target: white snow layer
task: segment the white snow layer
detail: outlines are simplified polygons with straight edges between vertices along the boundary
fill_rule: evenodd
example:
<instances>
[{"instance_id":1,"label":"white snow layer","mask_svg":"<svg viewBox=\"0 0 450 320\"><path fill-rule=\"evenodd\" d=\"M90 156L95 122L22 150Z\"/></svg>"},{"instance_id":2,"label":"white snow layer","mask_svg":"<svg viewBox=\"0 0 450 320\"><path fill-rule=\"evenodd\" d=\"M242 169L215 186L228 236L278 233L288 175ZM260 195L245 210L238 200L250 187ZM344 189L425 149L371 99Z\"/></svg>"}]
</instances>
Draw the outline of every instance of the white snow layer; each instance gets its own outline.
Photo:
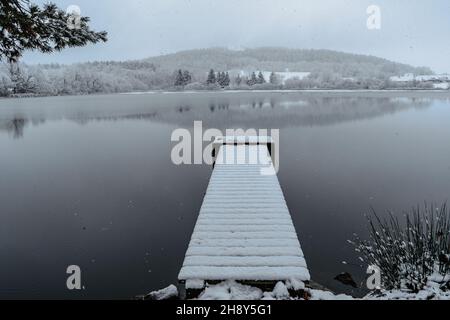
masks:
<instances>
[{"instance_id":1,"label":"white snow layer","mask_svg":"<svg viewBox=\"0 0 450 320\"><path fill-rule=\"evenodd\" d=\"M341 294L342 295L336 295L333 293L328 291L316 290L309 290L309 292L311 296L311 300L354 300L354 298L353 297Z\"/></svg>"},{"instance_id":2,"label":"white snow layer","mask_svg":"<svg viewBox=\"0 0 450 320\"><path fill-rule=\"evenodd\" d=\"M179 294L177 287L174 285L170 285L169 287L162 289L161 290L152 292L146 296L147 299L152 300L166 300L174 298L177 298Z\"/></svg>"},{"instance_id":3,"label":"white snow layer","mask_svg":"<svg viewBox=\"0 0 450 320\"><path fill-rule=\"evenodd\" d=\"M229 280L213 286L207 287L204 291L199 297L199 300L259 300L262 298L263 294L262 290L253 287L242 285L231 280Z\"/></svg>"},{"instance_id":4,"label":"white snow layer","mask_svg":"<svg viewBox=\"0 0 450 320\"><path fill-rule=\"evenodd\" d=\"M295 300L296 298L292 298L289 293L290 285L283 282L278 282L272 292L264 292L257 288L243 285L231 280L225 281L217 285L208 286L200 295L198 299L201 300ZM333 293L325 291L307 289L307 291L311 296L311 300L352 300L352 297L344 295L334 295ZM296 285L299 288L305 288L303 283L297 282Z\"/></svg>"},{"instance_id":5,"label":"white snow layer","mask_svg":"<svg viewBox=\"0 0 450 320\"><path fill-rule=\"evenodd\" d=\"M220 147L216 164L183 265L178 278L183 281L200 280L253 280L286 281L292 279L296 281L309 281L310 277L300 244L280 185L276 175L263 175L263 169L268 167L273 168L272 161L266 145L225 145ZM217 288L218 293L222 292L224 287L232 282L227 282ZM206 298L212 295L210 287L205 294ZM234 291L239 292L243 287L239 286Z\"/></svg>"}]
</instances>

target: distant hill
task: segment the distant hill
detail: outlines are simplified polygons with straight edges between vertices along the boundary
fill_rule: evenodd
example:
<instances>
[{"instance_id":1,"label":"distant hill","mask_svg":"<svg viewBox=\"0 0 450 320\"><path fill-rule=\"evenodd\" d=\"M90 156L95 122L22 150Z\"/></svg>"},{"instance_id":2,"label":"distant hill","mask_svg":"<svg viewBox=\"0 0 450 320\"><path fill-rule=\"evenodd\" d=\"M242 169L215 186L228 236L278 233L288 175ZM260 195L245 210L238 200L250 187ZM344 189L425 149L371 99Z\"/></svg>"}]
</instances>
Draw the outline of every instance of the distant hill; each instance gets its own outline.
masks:
<instances>
[{"instance_id":1,"label":"distant hill","mask_svg":"<svg viewBox=\"0 0 450 320\"><path fill-rule=\"evenodd\" d=\"M192 50L134 61L115 62L109 61L90 62L71 65L28 65L10 66L6 64L0 64L0 96L12 96L28 94L41 95L89 94L157 90L200 90L221 89L221 86L230 89L260 89L264 90L277 89L366 89L410 88L411 84L396 83L389 81L390 77L411 73L417 75L430 75L433 71L424 67L419 68L372 56L351 54L327 50L312 50L265 47L238 51L221 48ZM265 71L269 78L272 71L277 72L284 71L289 68L289 74L308 73L307 77L303 79L296 77L288 81L278 79L272 83L257 82L253 83L246 77L241 78L236 75L242 70L248 73L255 71ZM216 71L229 71L230 85L217 84L211 85L206 83L206 75L211 68ZM413 83L418 88L428 88L424 85ZM182 83L187 79L185 84L179 85L180 76ZM182 73L177 71L183 69Z\"/></svg>"},{"instance_id":2,"label":"distant hill","mask_svg":"<svg viewBox=\"0 0 450 320\"><path fill-rule=\"evenodd\" d=\"M255 48L238 51L221 48L200 49L185 51L151 58L144 60L152 63L158 68L170 71L178 69L185 69L190 70L194 73L204 73L212 68L216 70L252 70L283 71L287 69L293 72L331 73L344 77L385 79L397 75L402 75L406 73L413 73L417 75L430 74L434 73L427 67L415 67L372 56L346 53L328 50L294 49L271 47Z\"/></svg>"}]
</instances>

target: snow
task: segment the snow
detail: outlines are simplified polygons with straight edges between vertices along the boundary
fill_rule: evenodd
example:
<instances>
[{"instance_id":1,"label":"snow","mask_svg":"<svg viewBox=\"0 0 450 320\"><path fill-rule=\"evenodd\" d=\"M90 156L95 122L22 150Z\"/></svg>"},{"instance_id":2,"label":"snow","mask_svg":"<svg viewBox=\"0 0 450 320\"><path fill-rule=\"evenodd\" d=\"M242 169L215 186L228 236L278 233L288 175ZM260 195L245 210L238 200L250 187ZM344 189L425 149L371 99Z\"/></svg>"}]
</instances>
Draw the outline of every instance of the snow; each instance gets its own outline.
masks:
<instances>
[{"instance_id":1,"label":"snow","mask_svg":"<svg viewBox=\"0 0 450 320\"><path fill-rule=\"evenodd\" d=\"M299 281L310 281L310 276L285 199L276 175L261 175L261 169L268 166L274 168L266 145L253 145L259 140L251 137L224 137L215 141L220 144L216 164L186 255L184 263L179 275L180 281L199 280L211 280L286 281L293 278ZM269 143L273 141L268 137L258 139Z\"/></svg>"},{"instance_id":2,"label":"snow","mask_svg":"<svg viewBox=\"0 0 450 320\"><path fill-rule=\"evenodd\" d=\"M265 248L270 249L270 247L298 247L299 243L297 239L274 239L270 238L260 239L255 238L247 239L191 239L191 246L196 247L230 247L228 248L237 247L261 247ZM275 254L277 253L272 251L272 254L268 254L263 256L272 255L281 256ZM249 237L253 236L249 232Z\"/></svg>"},{"instance_id":3,"label":"snow","mask_svg":"<svg viewBox=\"0 0 450 320\"><path fill-rule=\"evenodd\" d=\"M450 300L450 292L445 292L437 288L430 287L426 287L425 289L420 291L417 293L413 293L399 290L387 291L383 291L378 294L369 295L363 299L366 300Z\"/></svg>"},{"instance_id":4,"label":"snow","mask_svg":"<svg viewBox=\"0 0 450 320\"><path fill-rule=\"evenodd\" d=\"M450 274L448 274L444 277L437 272L432 275L428 277L428 281L425 287L417 293L413 293L407 290L390 290L392 291L383 290L379 292L370 294L363 299L368 300L450 300L450 291L448 287L450 280ZM444 289L445 286L448 289Z\"/></svg>"},{"instance_id":5,"label":"snow","mask_svg":"<svg viewBox=\"0 0 450 320\"><path fill-rule=\"evenodd\" d=\"M354 300L354 298L350 296L341 294L342 295L335 295L334 293L327 291L319 290L315 290L311 289L313 290L309 290L309 292L311 296L310 300L334 300L332 301L339 300Z\"/></svg>"},{"instance_id":6,"label":"snow","mask_svg":"<svg viewBox=\"0 0 450 320\"><path fill-rule=\"evenodd\" d=\"M448 89L450 86L450 75L446 74L434 75L423 75L415 76L415 75L411 73L409 73L402 76L394 76L390 78L391 81L396 82L411 82L415 81L420 82L440 82L438 83L434 83L433 85L435 89Z\"/></svg>"},{"instance_id":7,"label":"snow","mask_svg":"<svg viewBox=\"0 0 450 320\"><path fill-rule=\"evenodd\" d=\"M287 287L286 286L283 282L278 282L275 287L272 293L274 298L275 298L278 300L280 300L289 299L290 295Z\"/></svg>"},{"instance_id":8,"label":"snow","mask_svg":"<svg viewBox=\"0 0 450 320\"><path fill-rule=\"evenodd\" d=\"M201 300L303 300L303 298L295 298L290 296L289 289L292 289L288 285L281 281L276 284L272 292L264 292L257 288L240 284L235 281L229 280L231 281L225 281L216 285L208 286L200 295L198 299ZM330 292L326 291L306 289L306 292L310 294L312 300L353 300L352 297L345 295L336 295ZM300 282L296 283L300 288L304 289L304 285L300 285Z\"/></svg>"},{"instance_id":9,"label":"snow","mask_svg":"<svg viewBox=\"0 0 450 320\"><path fill-rule=\"evenodd\" d=\"M206 288L204 292L199 296L199 300L259 300L263 297L263 293L260 289L240 284L234 281L230 280L230 281L223 282L217 285L211 286Z\"/></svg>"},{"instance_id":10,"label":"snow","mask_svg":"<svg viewBox=\"0 0 450 320\"><path fill-rule=\"evenodd\" d=\"M185 286L186 289L203 289L205 286L205 282L203 280L189 279L191 280L187 280Z\"/></svg>"},{"instance_id":11,"label":"snow","mask_svg":"<svg viewBox=\"0 0 450 320\"><path fill-rule=\"evenodd\" d=\"M174 285L170 285L170 286L161 290L152 292L145 297L146 300L167 300L171 299L178 298L179 295L177 287Z\"/></svg>"},{"instance_id":12,"label":"snow","mask_svg":"<svg viewBox=\"0 0 450 320\"><path fill-rule=\"evenodd\" d=\"M265 231L295 231L294 227L289 225L272 226L268 225L212 225L197 225L194 231L212 231L225 232L232 231L230 232L237 231L235 232L242 231L250 232Z\"/></svg>"},{"instance_id":13,"label":"snow","mask_svg":"<svg viewBox=\"0 0 450 320\"><path fill-rule=\"evenodd\" d=\"M247 239L249 236L249 232L201 232L197 231L193 233L192 239L200 239L198 240L205 239ZM298 239L295 233L292 232L266 231L263 232L252 232L251 234L252 238L257 239L278 239L282 238L287 239ZM270 222L277 223L284 220L270 220L268 219L264 221ZM219 219L218 219L220 221L224 221Z\"/></svg>"},{"instance_id":14,"label":"snow","mask_svg":"<svg viewBox=\"0 0 450 320\"><path fill-rule=\"evenodd\" d=\"M218 256L188 256L185 260L185 266L200 266L204 265L217 266L260 266L262 265L270 267L283 266L297 266L306 268L307 267L305 259L303 258L292 256L285 256L253 257L243 256L245 257L231 256L224 257Z\"/></svg>"},{"instance_id":15,"label":"snow","mask_svg":"<svg viewBox=\"0 0 450 320\"><path fill-rule=\"evenodd\" d=\"M415 77L415 75L411 73L408 73L402 76L394 76L390 78L391 81L396 82L407 82L414 81Z\"/></svg>"},{"instance_id":16,"label":"snow","mask_svg":"<svg viewBox=\"0 0 450 320\"><path fill-rule=\"evenodd\" d=\"M180 274L180 278L188 280L191 279L202 279L214 281L227 280L272 281L276 281L285 279L294 278L304 281L309 281L310 277L309 271L306 268L298 266L294 267L290 267L248 266L243 267L241 266L194 266L184 265Z\"/></svg>"},{"instance_id":17,"label":"snow","mask_svg":"<svg viewBox=\"0 0 450 320\"><path fill-rule=\"evenodd\" d=\"M240 284L235 281L230 280L221 283L217 285L209 286L205 289L203 293L199 296L199 300L291 300L287 286L282 282L278 282L272 292L264 292L257 288Z\"/></svg>"},{"instance_id":18,"label":"snow","mask_svg":"<svg viewBox=\"0 0 450 320\"><path fill-rule=\"evenodd\" d=\"M188 280L186 284L187 289L205 289L199 296L198 300L302 300L306 299L311 300L330 300L334 301L353 300L450 300L450 291L443 289L442 275L437 282L430 280L423 290L417 293L413 293L406 290L397 290L387 291L385 290L374 292L361 299L357 299L344 294L336 294L330 291L312 289L305 286L305 283L294 278L286 281L278 281L272 292L264 292L258 288L241 284L234 280L230 280L224 281L216 285L205 285L204 281L198 280ZM150 294L155 300L163 300L178 297L178 292L173 285L167 288ZM304 290L305 294L300 297L294 297L290 296L290 290L300 292Z\"/></svg>"},{"instance_id":19,"label":"snow","mask_svg":"<svg viewBox=\"0 0 450 320\"><path fill-rule=\"evenodd\" d=\"M211 226L220 225L251 225L252 223L255 225L267 225L288 226L292 225L292 221L284 219L258 219L260 220L252 219L241 219L237 220L223 219L202 219L201 217L198 221L198 226L206 226L213 225ZM267 206L267 209L272 209L271 207ZM262 204L261 207L265 207ZM259 208L258 206L254 208Z\"/></svg>"},{"instance_id":20,"label":"snow","mask_svg":"<svg viewBox=\"0 0 450 320\"><path fill-rule=\"evenodd\" d=\"M203 246L201 247L189 247L186 255L189 256L252 256L258 256L262 257L269 256L294 256L303 257L303 253L300 247L288 247L284 246L272 247L257 247L253 246L243 247L213 247Z\"/></svg>"},{"instance_id":21,"label":"snow","mask_svg":"<svg viewBox=\"0 0 450 320\"><path fill-rule=\"evenodd\" d=\"M443 283L450 282L450 274L447 274L445 277L440 274L437 272L435 273L429 277L428 278L431 284L432 282L439 283Z\"/></svg>"},{"instance_id":22,"label":"snow","mask_svg":"<svg viewBox=\"0 0 450 320\"><path fill-rule=\"evenodd\" d=\"M434 89L441 89L446 90L450 88L450 82L445 82L441 83L437 83L433 84Z\"/></svg>"},{"instance_id":23,"label":"snow","mask_svg":"<svg viewBox=\"0 0 450 320\"><path fill-rule=\"evenodd\" d=\"M421 75L416 77L415 79L418 81L450 81L450 75L446 74L441 74L437 75Z\"/></svg>"},{"instance_id":24,"label":"snow","mask_svg":"<svg viewBox=\"0 0 450 320\"><path fill-rule=\"evenodd\" d=\"M292 290L297 291L304 290L305 288L305 284L301 281L298 280L294 278L290 279L286 282L286 284L287 288Z\"/></svg>"}]
</instances>

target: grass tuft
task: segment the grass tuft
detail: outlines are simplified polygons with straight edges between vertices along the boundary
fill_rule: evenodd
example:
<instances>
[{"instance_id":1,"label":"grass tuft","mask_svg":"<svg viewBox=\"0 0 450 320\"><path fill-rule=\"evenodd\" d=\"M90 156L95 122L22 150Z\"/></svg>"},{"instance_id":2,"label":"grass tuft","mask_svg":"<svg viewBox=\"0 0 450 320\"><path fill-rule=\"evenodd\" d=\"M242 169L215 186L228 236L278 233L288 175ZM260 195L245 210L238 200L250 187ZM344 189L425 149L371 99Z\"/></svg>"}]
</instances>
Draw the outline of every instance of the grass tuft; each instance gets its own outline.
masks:
<instances>
[{"instance_id":1,"label":"grass tuft","mask_svg":"<svg viewBox=\"0 0 450 320\"><path fill-rule=\"evenodd\" d=\"M383 289L390 290L398 289L402 290L406 289L415 292L422 290L426 285L430 277L436 278L442 276L442 281L448 281L450 268L449 262L450 252L450 214L446 204L439 208L433 205L426 204L422 207L418 206L405 214L405 223L400 223L399 219L390 211L387 218L381 219L373 209L368 217L369 231L370 236L369 240L362 240L357 237L352 243L361 255L360 259L366 263L377 266L381 270L383 285Z\"/></svg>"}]
</instances>

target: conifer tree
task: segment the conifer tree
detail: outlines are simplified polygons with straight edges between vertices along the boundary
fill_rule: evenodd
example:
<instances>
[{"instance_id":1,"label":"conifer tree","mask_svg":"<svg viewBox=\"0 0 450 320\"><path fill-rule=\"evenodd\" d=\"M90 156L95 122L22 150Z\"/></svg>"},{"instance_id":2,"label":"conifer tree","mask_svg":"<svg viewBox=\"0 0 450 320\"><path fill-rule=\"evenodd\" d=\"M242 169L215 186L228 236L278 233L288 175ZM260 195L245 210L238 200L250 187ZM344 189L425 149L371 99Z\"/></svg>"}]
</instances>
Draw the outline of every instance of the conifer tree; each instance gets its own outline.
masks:
<instances>
[{"instance_id":1,"label":"conifer tree","mask_svg":"<svg viewBox=\"0 0 450 320\"><path fill-rule=\"evenodd\" d=\"M276 72L272 72L270 76L270 83L275 85L278 84L278 78L276 74L274 73Z\"/></svg>"},{"instance_id":2,"label":"conifer tree","mask_svg":"<svg viewBox=\"0 0 450 320\"><path fill-rule=\"evenodd\" d=\"M186 69L183 73L183 85L185 86L192 82L192 77L189 71L187 70Z\"/></svg>"},{"instance_id":3,"label":"conifer tree","mask_svg":"<svg viewBox=\"0 0 450 320\"><path fill-rule=\"evenodd\" d=\"M107 39L107 32L94 32L88 27L89 18L78 15L75 16L67 13L52 3L45 4L41 7L32 3L28 0L0 0L0 60L6 59L9 62L17 62L25 50L37 50L44 53L50 53L54 51L59 51L68 47L75 47L84 46L90 43L105 42Z\"/></svg>"},{"instance_id":4,"label":"conifer tree","mask_svg":"<svg viewBox=\"0 0 450 320\"><path fill-rule=\"evenodd\" d=\"M249 86L253 86L253 85L257 84L257 82L258 80L255 72L252 72L251 78L247 81L247 83Z\"/></svg>"},{"instance_id":5,"label":"conifer tree","mask_svg":"<svg viewBox=\"0 0 450 320\"><path fill-rule=\"evenodd\" d=\"M262 84L266 83L266 81L264 77L264 76L261 71L260 71L258 75L257 82L257 84Z\"/></svg>"},{"instance_id":6,"label":"conifer tree","mask_svg":"<svg viewBox=\"0 0 450 320\"><path fill-rule=\"evenodd\" d=\"M224 87L224 73L222 72L218 72L217 77L217 83L222 87Z\"/></svg>"},{"instance_id":7,"label":"conifer tree","mask_svg":"<svg viewBox=\"0 0 450 320\"><path fill-rule=\"evenodd\" d=\"M181 69L176 73L175 81L174 85L178 87L186 85L185 84L183 73Z\"/></svg>"},{"instance_id":8,"label":"conifer tree","mask_svg":"<svg viewBox=\"0 0 450 320\"><path fill-rule=\"evenodd\" d=\"M207 85L212 85L216 83L217 82L215 73L213 69L211 69L208 75L207 80Z\"/></svg>"},{"instance_id":9,"label":"conifer tree","mask_svg":"<svg viewBox=\"0 0 450 320\"><path fill-rule=\"evenodd\" d=\"M229 86L231 81L230 82L230 77L228 72L226 72L224 76L223 85L224 87L228 87Z\"/></svg>"}]
</instances>

